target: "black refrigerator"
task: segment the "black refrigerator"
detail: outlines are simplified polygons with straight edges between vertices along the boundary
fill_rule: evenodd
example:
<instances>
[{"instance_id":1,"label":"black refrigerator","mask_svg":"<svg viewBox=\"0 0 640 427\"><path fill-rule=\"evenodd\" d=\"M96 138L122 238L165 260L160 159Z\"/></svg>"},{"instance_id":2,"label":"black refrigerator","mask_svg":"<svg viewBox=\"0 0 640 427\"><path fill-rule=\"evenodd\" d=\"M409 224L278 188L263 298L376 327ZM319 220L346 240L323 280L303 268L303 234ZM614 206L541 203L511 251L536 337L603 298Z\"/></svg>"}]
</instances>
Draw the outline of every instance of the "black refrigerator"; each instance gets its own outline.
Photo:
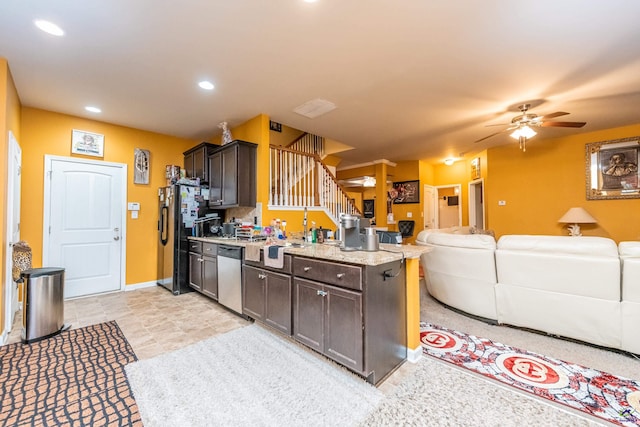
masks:
<instances>
[{"instance_id":1,"label":"black refrigerator","mask_svg":"<svg viewBox=\"0 0 640 427\"><path fill-rule=\"evenodd\" d=\"M193 235L194 227L194 221L207 213L206 188L202 187L179 184L175 184L171 186L159 188L158 195L159 218L158 225L158 247L157 284L163 286L176 295L193 291L189 286L189 248L187 237Z\"/></svg>"}]
</instances>

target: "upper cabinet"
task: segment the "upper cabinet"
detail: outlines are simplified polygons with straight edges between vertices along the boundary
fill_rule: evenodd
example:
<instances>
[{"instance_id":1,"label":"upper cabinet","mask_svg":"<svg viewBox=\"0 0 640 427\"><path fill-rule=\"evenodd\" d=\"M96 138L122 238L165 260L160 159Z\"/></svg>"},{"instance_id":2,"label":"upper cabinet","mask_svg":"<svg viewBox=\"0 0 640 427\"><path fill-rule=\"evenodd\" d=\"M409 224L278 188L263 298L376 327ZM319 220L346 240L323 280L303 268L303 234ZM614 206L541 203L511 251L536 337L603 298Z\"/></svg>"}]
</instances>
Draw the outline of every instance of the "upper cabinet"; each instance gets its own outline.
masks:
<instances>
[{"instance_id":1,"label":"upper cabinet","mask_svg":"<svg viewBox=\"0 0 640 427\"><path fill-rule=\"evenodd\" d=\"M209 182L210 179L208 157L214 150L220 146L210 143L204 142L184 152L184 168L186 172L186 177L191 178L199 178L203 182Z\"/></svg>"},{"instance_id":2,"label":"upper cabinet","mask_svg":"<svg viewBox=\"0 0 640 427\"><path fill-rule=\"evenodd\" d=\"M243 206L244 207L254 207L256 203L256 158L257 144L236 140L223 146L217 147L209 156L208 161L210 194L209 195L210 205L223 208Z\"/></svg>"}]
</instances>

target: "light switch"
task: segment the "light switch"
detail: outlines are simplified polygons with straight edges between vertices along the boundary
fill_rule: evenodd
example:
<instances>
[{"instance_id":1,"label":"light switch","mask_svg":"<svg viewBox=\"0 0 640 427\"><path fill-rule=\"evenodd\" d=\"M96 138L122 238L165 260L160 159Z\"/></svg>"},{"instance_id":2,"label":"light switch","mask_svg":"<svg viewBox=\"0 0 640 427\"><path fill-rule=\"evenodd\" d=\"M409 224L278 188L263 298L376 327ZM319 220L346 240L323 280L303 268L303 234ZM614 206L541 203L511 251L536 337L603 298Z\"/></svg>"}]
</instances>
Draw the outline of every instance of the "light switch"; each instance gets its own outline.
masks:
<instances>
[{"instance_id":1,"label":"light switch","mask_svg":"<svg viewBox=\"0 0 640 427\"><path fill-rule=\"evenodd\" d=\"M139 211L140 209L140 203L136 202L129 202L128 205L128 210L133 211Z\"/></svg>"},{"instance_id":2,"label":"light switch","mask_svg":"<svg viewBox=\"0 0 640 427\"><path fill-rule=\"evenodd\" d=\"M407 216L408 218L412 218L412 212L407 212Z\"/></svg>"},{"instance_id":3,"label":"light switch","mask_svg":"<svg viewBox=\"0 0 640 427\"><path fill-rule=\"evenodd\" d=\"M136 210L132 210L131 213L131 218L134 219L138 219L138 211Z\"/></svg>"},{"instance_id":4,"label":"light switch","mask_svg":"<svg viewBox=\"0 0 640 427\"><path fill-rule=\"evenodd\" d=\"M499 200L498 203L499 206L504 206L506 205L506 201L504 200Z\"/></svg>"}]
</instances>

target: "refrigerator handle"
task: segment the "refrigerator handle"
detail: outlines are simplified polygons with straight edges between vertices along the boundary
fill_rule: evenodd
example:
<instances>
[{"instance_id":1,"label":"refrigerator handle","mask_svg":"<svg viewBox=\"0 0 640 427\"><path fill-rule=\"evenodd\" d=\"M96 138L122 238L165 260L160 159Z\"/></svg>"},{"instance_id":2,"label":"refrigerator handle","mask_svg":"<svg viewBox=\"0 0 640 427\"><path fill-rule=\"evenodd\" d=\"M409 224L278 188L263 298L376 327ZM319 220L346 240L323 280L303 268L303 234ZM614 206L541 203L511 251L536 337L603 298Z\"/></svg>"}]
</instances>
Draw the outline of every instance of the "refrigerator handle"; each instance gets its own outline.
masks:
<instances>
[{"instance_id":1,"label":"refrigerator handle","mask_svg":"<svg viewBox=\"0 0 640 427\"><path fill-rule=\"evenodd\" d=\"M161 211L160 220L160 236L161 242L163 246L167 244L168 240L168 227L169 225L167 220L168 214L168 208L167 206L163 206Z\"/></svg>"}]
</instances>

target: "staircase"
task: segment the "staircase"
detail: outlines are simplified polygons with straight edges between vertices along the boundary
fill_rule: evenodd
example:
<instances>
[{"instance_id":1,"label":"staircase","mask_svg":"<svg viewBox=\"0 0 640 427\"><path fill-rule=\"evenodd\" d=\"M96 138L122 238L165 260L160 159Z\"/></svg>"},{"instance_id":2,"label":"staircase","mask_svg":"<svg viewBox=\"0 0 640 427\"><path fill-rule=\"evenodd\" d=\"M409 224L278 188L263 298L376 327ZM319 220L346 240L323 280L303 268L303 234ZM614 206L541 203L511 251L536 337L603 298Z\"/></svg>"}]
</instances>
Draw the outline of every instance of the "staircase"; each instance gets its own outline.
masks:
<instances>
[{"instance_id":1,"label":"staircase","mask_svg":"<svg viewBox=\"0 0 640 427\"><path fill-rule=\"evenodd\" d=\"M323 162L318 152L324 153L324 142L322 138L313 135L304 141L305 134L286 148L281 146L270 145L270 164L269 168L271 187L269 202L269 209L303 209L307 207L315 207L325 211L335 224L339 225L339 214L344 213L361 215L360 211L350 199L343 187L339 185L335 177ZM296 148L303 150L313 150L313 152L300 151Z\"/></svg>"}]
</instances>

